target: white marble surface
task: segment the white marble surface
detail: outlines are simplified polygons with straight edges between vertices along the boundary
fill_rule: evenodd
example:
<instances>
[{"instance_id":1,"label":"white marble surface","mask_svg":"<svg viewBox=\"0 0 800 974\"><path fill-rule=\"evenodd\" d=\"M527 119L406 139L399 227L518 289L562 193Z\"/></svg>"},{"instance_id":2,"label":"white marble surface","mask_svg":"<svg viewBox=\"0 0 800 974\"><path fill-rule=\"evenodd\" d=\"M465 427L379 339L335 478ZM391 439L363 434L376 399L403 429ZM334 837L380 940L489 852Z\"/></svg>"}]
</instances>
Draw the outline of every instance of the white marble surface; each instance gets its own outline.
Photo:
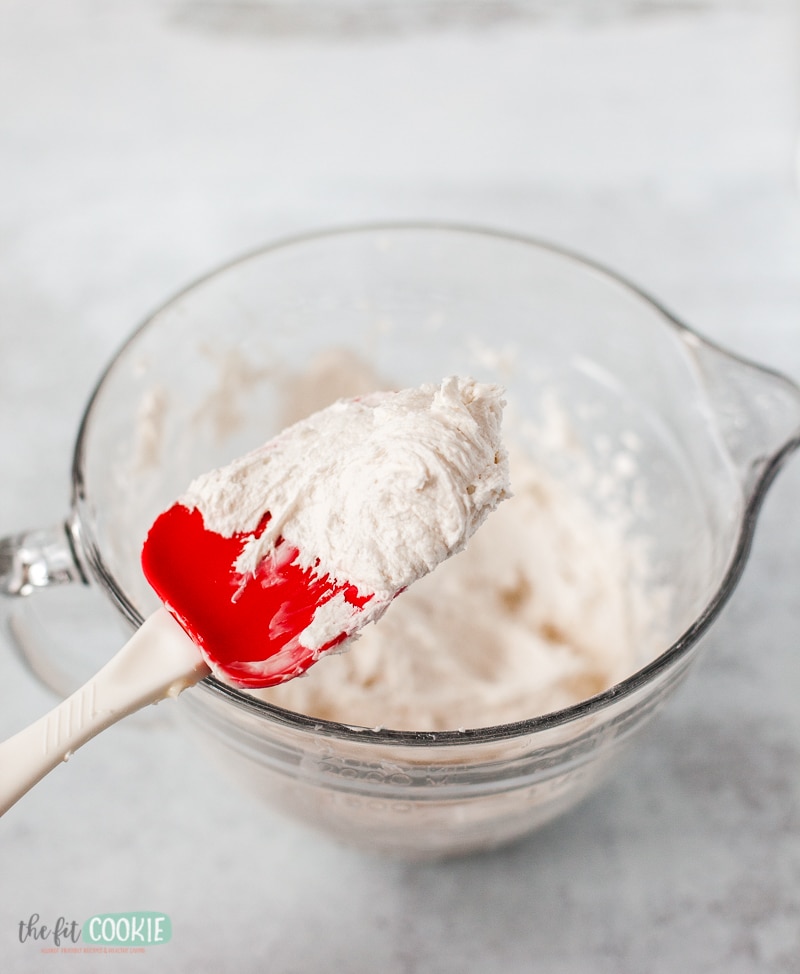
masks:
<instances>
[{"instance_id":1,"label":"white marble surface","mask_svg":"<svg viewBox=\"0 0 800 974\"><path fill-rule=\"evenodd\" d=\"M65 0L34 5L8 0L0 5L0 449L0 534L56 521L66 512L71 443L87 392L107 357L151 307L213 263L284 233L363 219L441 217L519 230L571 246L628 274L704 333L800 380L800 206L793 169L798 112L798 54L794 5L775 3L533 3L463 4L419 0L409 8L332 0L316 4ZM430 972L482 971L615 974L798 972L800 962L800 461L793 459L767 498L749 565L734 600L714 628L702 663L612 783L576 812L513 848L478 858L426 866L389 863L340 847L273 816L221 783L186 739L163 722L136 718L88 746L0 821L0 970L76 970ZM134 909L161 910L173 919L173 940L144 957L48 957L18 938L18 922L37 912L45 922ZM5 647L0 659L0 734L10 734L53 702Z\"/></svg>"}]
</instances>

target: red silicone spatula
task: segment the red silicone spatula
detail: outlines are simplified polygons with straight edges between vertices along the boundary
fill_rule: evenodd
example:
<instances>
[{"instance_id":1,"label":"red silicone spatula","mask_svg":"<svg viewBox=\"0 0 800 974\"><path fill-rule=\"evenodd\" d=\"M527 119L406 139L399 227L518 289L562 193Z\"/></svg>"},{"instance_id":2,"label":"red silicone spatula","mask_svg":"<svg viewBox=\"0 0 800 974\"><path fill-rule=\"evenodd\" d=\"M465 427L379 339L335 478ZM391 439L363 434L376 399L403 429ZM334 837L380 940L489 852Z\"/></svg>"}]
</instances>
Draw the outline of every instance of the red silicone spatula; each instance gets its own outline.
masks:
<instances>
[{"instance_id":1,"label":"red silicone spatula","mask_svg":"<svg viewBox=\"0 0 800 974\"><path fill-rule=\"evenodd\" d=\"M273 556L264 560L255 574L244 579L231 568L241 547L241 535L227 538L205 529L200 512L176 504L156 519L143 548L142 563L147 578L166 606L152 614L117 655L80 689L45 716L0 745L0 815L81 745L124 717L152 703L174 696L211 673L211 666L239 685L252 687L276 684L304 672L321 655L361 627L360 611L371 599L349 585L335 584L291 563L297 551L279 540ZM338 595L353 609L346 629L320 646L304 646L302 637L319 606Z\"/></svg>"},{"instance_id":2,"label":"red silicone spatula","mask_svg":"<svg viewBox=\"0 0 800 974\"><path fill-rule=\"evenodd\" d=\"M126 715L184 689L213 671L243 687L269 686L297 676L368 622L376 620L399 591L462 547L493 506L507 495L507 462L498 438L503 401L499 388L453 377L433 386L339 402L289 428L260 449L195 481L183 498L156 519L144 544L141 566L163 605L93 679L40 721L0 745L0 814L83 743ZM282 538L281 530L303 547L300 551ZM361 591L347 580L357 574L361 581ZM346 552L355 538L357 554ZM206 506L196 504L198 490Z\"/></svg>"},{"instance_id":3,"label":"red silicone spatula","mask_svg":"<svg viewBox=\"0 0 800 974\"><path fill-rule=\"evenodd\" d=\"M200 648L206 660L232 682L244 687L266 687L299 675L326 652L342 642L367 620L360 612L370 602L370 619L375 617L374 595L360 592L352 585L335 582L296 565L297 549L279 538L273 553L261 561L254 575L243 577L232 568L248 535L238 534L226 537L206 529L200 511L176 504L156 519L143 546L142 563L146 578L167 607ZM318 608L338 596L350 606L352 614L346 628L317 646L311 639L304 639ZM268 521L266 517L254 537L258 537ZM202 571L187 571L187 566L202 566Z\"/></svg>"}]
</instances>

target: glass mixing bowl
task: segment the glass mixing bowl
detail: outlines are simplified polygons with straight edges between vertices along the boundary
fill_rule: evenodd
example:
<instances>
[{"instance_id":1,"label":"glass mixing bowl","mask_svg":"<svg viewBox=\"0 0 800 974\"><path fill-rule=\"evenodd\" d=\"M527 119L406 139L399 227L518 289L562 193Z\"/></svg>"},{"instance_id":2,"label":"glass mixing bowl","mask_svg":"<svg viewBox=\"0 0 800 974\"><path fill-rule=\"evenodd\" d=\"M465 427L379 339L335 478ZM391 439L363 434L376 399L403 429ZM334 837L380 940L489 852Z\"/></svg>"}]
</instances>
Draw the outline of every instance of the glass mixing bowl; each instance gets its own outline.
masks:
<instances>
[{"instance_id":1,"label":"glass mixing bowl","mask_svg":"<svg viewBox=\"0 0 800 974\"><path fill-rule=\"evenodd\" d=\"M184 490L189 478L261 443L281 428L293 383L321 353L344 354L404 387L461 373L505 385L517 429L541 428L553 400L566 412L573 448L547 449L533 439L525 444L538 464L580 486L599 517L624 508L632 538L646 539L651 555L652 585L671 592L661 652L644 654L626 680L572 707L506 725L431 732L381 730L317 720L258 701L211 678L182 695L176 708L219 766L274 807L336 837L378 851L408 857L445 856L494 846L527 833L575 804L602 780L622 750L677 687L700 648L702 637L733 589L743 567L762 495L784 459L800 441L800 391L785 378L728 354L697 336L639 290L595 264L535 241L479 229L437 225L360 227L316 234L266 247L213 272L173 298L139 328L110 364L90 398L74 453L72 510L64 525L7 538L0 545L0 589L13 596L47 588L36 600L17 600L11 626L23 654L40 677L64 693L90 675L119 645L98 622L103 614L134 628L155 605L140 572L138 550L148 524ZM581 470L610 475L619 444L637 443L637 474L594 496ZM321 405L349 389L316 388Z\"/></svg>"}]
</instances>

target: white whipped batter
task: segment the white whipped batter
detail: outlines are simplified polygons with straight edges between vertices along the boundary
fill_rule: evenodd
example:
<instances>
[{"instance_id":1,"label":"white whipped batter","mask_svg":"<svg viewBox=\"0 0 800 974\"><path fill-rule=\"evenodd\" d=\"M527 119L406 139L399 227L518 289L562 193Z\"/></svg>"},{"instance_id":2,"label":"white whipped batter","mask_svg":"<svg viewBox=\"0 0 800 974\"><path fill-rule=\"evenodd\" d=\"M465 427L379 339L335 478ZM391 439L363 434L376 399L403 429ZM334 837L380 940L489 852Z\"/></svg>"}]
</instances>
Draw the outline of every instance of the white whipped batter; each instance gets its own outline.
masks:
<instances>
[{"instance_id":1,"label":"white whipped batter","mask_svg":"<svg viewBox=\"0 0 800 974\"><path fill-rule=\"evenodd\" d=\"M490 512L509 494L507 454L501 442L502 392L498 387L454 376L434 385L336 402L289 427L263 447L193 481L179 503L202 512L205 528L227 537L242 533L247 536L234 567L247 579L264 559L274 556L279 537L298 551L293 562L337 583L355 585L361 594L375 596L360 614L340 594L319 605L311 625L300 635L301 645L316 650L339 635L378 617L396 594L462 549ZM261 534L255 533L267 512L271 518Z\"/></svg>"},{"instance_id":2,"label":"white whipped batter","mask_svg":"<svg viewBox=\"0 0 800 974\"><path fill-rule=\"evenodd\" d=\"M376 626L365 628L350 653L318 662L304 677L253 694L279 706L314 717L355 725L424 731L489 726L526 719L580 702L624 679L661 649L662 594L649 585L644 553L626 533L624 519L600 518L579 489L549 475L519 449L510 456L511 498L503 502L461 552L395 599ZM330 388L347 395L351 376L359 390L365 387L364 367L355 356L329 352L286 387L288 419L320 406ZM551 437L554 431L548 427L540 436Z\"/></svg>"},{"instance_id":3,"label":"white whipped batter","mask_svg":"<svg viewBox=\"0 0 800 974\"><path fill-rule=\"evenodd\" d=\"M573 704L624 679L663 649L669 595L650 581L647 553L628 534L624 517L600 517L585 498L605 487L589 468L576 486L551 476L523 452L514 450L510 460L510 478L514 496L502 503L471 540L469 546L396 599L377 624L366 628L351 652L317 662L306 676L254 694L288 709L348 724L422 731L487 726L529 718ZM281 364L267 380L280 386L283 425L289 425L340 397L366 395L376 388L392 388L391 378L379 374L350 350L330 348L298 373ZM524 438L546 447L545 453L576 449L567 419L570 411L554 404L543 429L526 430ZM126 501L134 514L142 504L141 471L120 478L120 484L136 483L138 491ZM169 412L159 411L159 440ZM160 461L152 461L152 474L157 485ZM139 520L147 525L152 518L145 506ZM511 420L507 433L519 432Z\"/></svg>"}]
</instances>

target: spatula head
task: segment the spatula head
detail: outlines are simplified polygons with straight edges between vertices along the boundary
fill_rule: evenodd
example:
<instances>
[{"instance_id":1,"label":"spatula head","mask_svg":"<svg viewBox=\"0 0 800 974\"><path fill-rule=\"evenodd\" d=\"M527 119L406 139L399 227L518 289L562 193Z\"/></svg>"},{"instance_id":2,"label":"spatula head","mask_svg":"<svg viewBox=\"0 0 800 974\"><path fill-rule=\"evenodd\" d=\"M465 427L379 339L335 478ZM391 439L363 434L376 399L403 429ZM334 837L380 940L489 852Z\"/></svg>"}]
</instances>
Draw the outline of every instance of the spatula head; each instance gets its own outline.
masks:
<instances>
[{"instance_id":1,"label":"spatula head","mask_svg":"<svg viewBox=\"0 0 800 974\"><path fill-rule=\"evenodd\" d=\"M374 596L361 593L352 585L332 582L327 575L319 578L312 569L302 569L294 563L298 550L279 538L273 554L262 560L254 574L244 577L233 568L245 541L253 535L224 536L206 529L200 511L176 504L156 518L142 550L142 565L146 578L165 605L198 646L214 672L236 685L253 688L275 685L301 674L325 653L335 648L375 615L373 602L368 613L362 612ZM340 632L318 645L320 637L310 630L317 611L333 599L351 615ZM266 527L267 515L255 535Z\"/></svg>"}]
</instances>

